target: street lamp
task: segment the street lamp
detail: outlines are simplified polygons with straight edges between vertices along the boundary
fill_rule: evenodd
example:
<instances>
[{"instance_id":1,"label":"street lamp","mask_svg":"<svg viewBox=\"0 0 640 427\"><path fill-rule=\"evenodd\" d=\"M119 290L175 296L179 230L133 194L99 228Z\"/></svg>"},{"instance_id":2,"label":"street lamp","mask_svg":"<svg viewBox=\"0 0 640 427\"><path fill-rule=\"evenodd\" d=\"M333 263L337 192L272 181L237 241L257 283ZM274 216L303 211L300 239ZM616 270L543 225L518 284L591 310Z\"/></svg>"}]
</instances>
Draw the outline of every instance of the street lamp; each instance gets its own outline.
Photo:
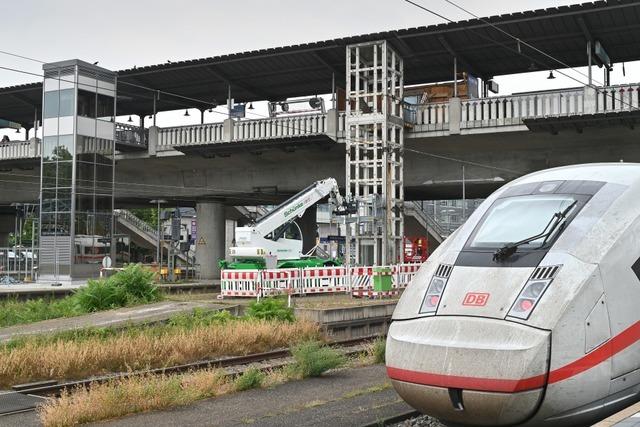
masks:
<instances>
[{"instance_id":1,"label":"street lamp","mask_svg":"<svg viewBox=\"0 0 640 427\"><path fill-rule=\"evenodd\" d=\"M157 242L156 261L158 264L158 270L160 273L161 265L161 221L160 214L161 204L165 204L169 202L163 199L154 199L149 202L157 205Z\"/></svg>"}]
</instances>

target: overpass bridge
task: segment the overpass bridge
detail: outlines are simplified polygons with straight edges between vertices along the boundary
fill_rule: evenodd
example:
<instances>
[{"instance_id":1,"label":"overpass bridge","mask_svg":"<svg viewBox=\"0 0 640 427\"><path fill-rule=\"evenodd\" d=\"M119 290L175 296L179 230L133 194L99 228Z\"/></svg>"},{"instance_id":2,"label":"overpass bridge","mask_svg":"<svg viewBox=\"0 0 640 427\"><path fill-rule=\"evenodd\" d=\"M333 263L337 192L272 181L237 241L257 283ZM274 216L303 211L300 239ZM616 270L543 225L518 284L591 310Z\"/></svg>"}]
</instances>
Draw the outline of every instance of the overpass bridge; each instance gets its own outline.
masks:
<instances>
[{"instance_id":1,"label":"overpass bridge","mask_svg":"<svg viewBox=\"0 0 640 427\"><path fill-rule=\"evenodd\" d=\"M575 162L620 161L640 161L640 155L635 142L638 135L640 83L594 88L588 87L462 100L455 99L442 103L426 103L416 107L412 119L406 121L405 140L405 183L407 200L461 197L461 184L461 165L465 163L468 176L466 190L469 197L484 197L504 182L531 171ZM116 200L123 206L144 206L149 199L161 197L189 205L202 198L216 198L237 204L267 204L280 201L311 181L330 175L344 181L345 112L330 110L325 113L237 121L226 127L224 122L160 128L152 126L143 132L136 126L117 124L123 130L118 145L126 143L127 147L116 155ZM28 141L0 145L0 174L7 185L0 195L0 205L15 202L32 202L38 199L39 187L41 140L33 138ZM310 160L315 167L308 168Z\"/></svg>"},{"instance_id":2,"label":"overpass bridge","mask_svg":"<svg viewBox=\"0 0 640 427\"><path fill-rule=\"evenodd\" d=\"M638 161L637 135L639 84L613 85L590 80L580 87L488 97L487 84L496 75L558 69L551 57L568 66L601 65L592 53L595 42L604 47L613 62L640 60L640 2L621 0L556 8L455 23L365 35L308 44L117 71L118 89L127 95L117 99L117 115L139 115L140 126L115 123L115 202L117 207L147 206L150 199L162 198L177 204L198 206L214 229L220 230L225 205L275 204L317 179L332 176L346 183L348 166L344 149L357 140L350 132L350 101L344 101L350 75L347 53L350 45L384 40L404 61L404 86L407 90L426 83L449 81L454 89L443 101L402 102L403 188L405 201L461 197L464 172L466 197L484 197L503 183L531 171L571 163L605 161ZM266 100L276 104L291 98L333 92L331 109L304 114L286 114L250 119L228 119L221 122L162 128L154 125L157 112L196 107L203 113L226 98L230 90L240 105ZM0 205L38 200L40 188L41 141L34 137L27 141L0 145ZM42 83L0 89L0 117L35 128L42 108ZM480 93L458 93L459 71L478 77ZM496 25L514 36L513 40L496 31ZM220 247L205 254L214 260ZM545 52L546 56L528 47L528 42ZM153 116L153 124L145 127L145 117ZM375 110L380 104L373 101L366 107Z\"/></svg>"}]
</instances>

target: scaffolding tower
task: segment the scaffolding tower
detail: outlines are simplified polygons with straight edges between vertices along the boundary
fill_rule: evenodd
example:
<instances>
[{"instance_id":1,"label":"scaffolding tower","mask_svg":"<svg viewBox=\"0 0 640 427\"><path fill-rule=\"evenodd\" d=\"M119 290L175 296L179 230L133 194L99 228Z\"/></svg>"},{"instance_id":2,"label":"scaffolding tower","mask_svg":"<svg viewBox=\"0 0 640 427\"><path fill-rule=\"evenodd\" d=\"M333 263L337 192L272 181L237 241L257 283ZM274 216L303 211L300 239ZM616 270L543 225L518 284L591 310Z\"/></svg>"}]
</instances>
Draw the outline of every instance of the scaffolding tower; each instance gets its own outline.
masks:
<instances>
[{"instance_id":1,"label":"scaffolding tower","mask_svg":"<svg viewBox=\"0 0 640 427\"><path fill-rule=\"evenodd\" d=\"M346 194L358 202L358 213L350 218L346 239L347 263L359 265L386 265L399 261L403 235L403 146L404 142L403 97L403 61L386 41L377 41L346 46ZM355 248L351 247L353 237L355 242Z\"/></svg>"}]
</instances>

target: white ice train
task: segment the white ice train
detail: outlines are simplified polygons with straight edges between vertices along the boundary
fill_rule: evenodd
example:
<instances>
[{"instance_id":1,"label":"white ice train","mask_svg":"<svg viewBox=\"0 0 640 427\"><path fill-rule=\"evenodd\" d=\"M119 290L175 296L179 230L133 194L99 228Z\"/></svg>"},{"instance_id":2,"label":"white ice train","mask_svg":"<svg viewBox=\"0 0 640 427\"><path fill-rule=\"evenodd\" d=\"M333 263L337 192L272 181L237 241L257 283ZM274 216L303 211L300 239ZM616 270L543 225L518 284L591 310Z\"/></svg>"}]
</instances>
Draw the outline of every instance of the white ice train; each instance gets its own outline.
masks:
<instances>
[{"instance_id":1,"label":"white ice train","mask_svg":"<svg viewBox=\"0 0 640 427\"><path fill-rule=\"evenodd\" d=\"M492 194L450 238L424 263L396 307L387 340L387 373L400 396L415 408L452 425L495 426L512 425L535 426L583 426L595 422L640 399L640 164L617 163L568 166L533 173L507 184Z\"/></svg>"}]
</instances>

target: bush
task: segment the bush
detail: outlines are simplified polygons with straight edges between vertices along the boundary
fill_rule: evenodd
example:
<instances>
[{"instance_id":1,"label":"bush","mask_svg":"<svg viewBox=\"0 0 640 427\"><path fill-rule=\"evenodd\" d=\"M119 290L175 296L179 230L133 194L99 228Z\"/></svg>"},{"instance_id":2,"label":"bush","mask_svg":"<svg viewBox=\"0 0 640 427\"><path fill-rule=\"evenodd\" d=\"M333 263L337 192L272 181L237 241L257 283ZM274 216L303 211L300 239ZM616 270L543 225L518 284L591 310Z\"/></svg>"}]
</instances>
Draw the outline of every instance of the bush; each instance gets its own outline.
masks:
<instances>
[{"instance_id":1,"label":"bush","mask_svg":"<svg viewBox=\"0 0 640 427\"><path fill-rule=\"evenodd\" d=\"M89 280L87 286L78 290L73 297L82 313L106 310L125 306L130 304L155 302L163 299L160 291L153 282L153 273L138 264L130 264L121 271L107 279Z\"/></svg>"},{"instance_id":2,"label":"bush","mask_svg":"<svg viewBox=\"0 0 640 427\"><path fill-rule=\"evenodd\" d=\"M257 368L248 368L244 373L237 377L234 384L237 391L242 391L261 387L266 376L267 375Z\"/></svg>"},{"instance_id":3,"label":"bush","mask_svg":"<svg viewBox=\"0 0 640 427\"><path fill-rule=\"evenodd\" d=\"M153 302L161 299L161 294L159 289L154 283L154 273L148 269L143 267L139 264L129 264L124 269L108 279L108 282L117 288L121 289L130 302Z\"/></svg>"},{"instance_id":4,"label":"bush","mask_svg":"<svg viewBox=\"0 0 640 427\"><path fill-rule=\"evenodd\" d=\"M309 341L297 345L293 347L292 352L295 362L289 367L291 375L302 378L311 377L316 377L321 375L328 370L337 368L343 366L346 362L346 358L334 349L323 345L315 341Z\"/></svg>"},{"instance_id":5,"label":"bush","mask_svg":"<svg viewBox=\"0 0 640 427\"><path fill-rule=\"evenodd\" d=\"M287 306L286 300L281 298L265 298L260 301L255 301L250 304L246 314L250 318L265 320L294 321L293 309Z\"/></svg>"},{"instance_id":6,"label":"bush","mask_svg":"<svg viewBox=\"0 0 640 427\"><path fill-rule=\"evenodd\" d=\"M384 338L377 338L372 344L370 349L370 353L373 357L374 363L383 364L385 363L386 341Z\"/></svg>"},{"instance_id":7,"label":"bush","mask_svg":"<svg viewBox=\"0 0 640 427\"><path fill-rule=\"evenodd\" d=\"M127 295L122 289L115 286L108 280L89 280L87 286L78 290L74 296L76 302L81 312L85 313L106 310L123 306L127 304Z\"/></svg>"}]
</instances>

